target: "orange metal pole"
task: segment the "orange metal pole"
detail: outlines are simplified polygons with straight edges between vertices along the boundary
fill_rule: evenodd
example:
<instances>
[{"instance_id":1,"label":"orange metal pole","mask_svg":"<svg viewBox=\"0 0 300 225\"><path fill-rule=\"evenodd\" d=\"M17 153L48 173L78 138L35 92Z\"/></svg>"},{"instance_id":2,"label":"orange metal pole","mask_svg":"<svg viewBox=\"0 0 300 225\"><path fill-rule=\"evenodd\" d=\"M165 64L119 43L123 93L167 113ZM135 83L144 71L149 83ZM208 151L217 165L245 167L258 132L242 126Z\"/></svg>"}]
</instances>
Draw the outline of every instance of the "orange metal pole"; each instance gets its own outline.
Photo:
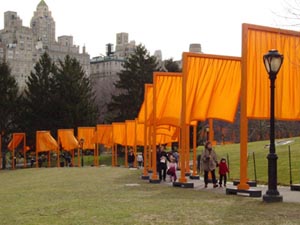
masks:
<instances>
[{"instance_id":1,"label":"orange metal pole","mask_svg":"<svg viewBox=\"0 0 300 225\"><path fill-rule=\"evenodd\" d=\"M15 169L15 159L14 161L15 155L15 146L14 142L15 134L13 134L13 138L12 139L13 143L11 144L13 144L12 148L13 146L12 153L12 169Z\"/></svg>"},{"instance_id":2,"label":"orange metal pole","mask_svg":"<svg viewBox=\"0 0 300 225\"><path fill-rule=\"evenodd\" d=\"M197 170L196 166L197 154L196 155L197 148L196 150L197 146L197 142L196 144L197 138L197 122L196 125L193 126L193 176L196 176L197 174Z\"/></svg>"},{"instance_id":3,"label":"orange metal pole","mask_svg":"<svg viewBox=\"0 0 300 225\"><path fill-rule=\"evenodd\" d=\"M114 158L115 162L114 163L116 167L118 164L118 156L117 158L118 147L116 143L115 145Z\"/></svg>"},{"instance_id":4,"label":"orange metal pole","mask_svg":"<svg viewBox=\"0 0 300 225\"><path fill-rule=\"evenodd\" d=\"M179 130L178 135L178 150L177 148L178 155L180 153L181 145L181 130ZM180 161L182 160L178 160L177 164L179 169L180 167L181 169L181 162Z\"/></svg>"},{"instance_id":5,"label":"orange metal pole","mask_svg":"<svg viewBox=\"0 0 300 225\"><path fill-rule=\"evenodd\" d=\"M94 143L94 166L97 166L98 156L98 154L97 143Z\"/></svg>"},{"instance_id":6,"label":"orange metal pole","mask_svg":"<svg viewBox=\"0 0 300 225\"><path fill-rule=\"evenodd\" d=\"M134 153L135 157L134 162L134 167L137 167L137 143L136 145L137 141L137 122L135 119L135 134L134 138L135 136L134 141Z\"/></svg>"},{"instance_id":7,"label":"orange metal pole","mask_svg":"<svg viewBox=\"0 0 300 225\"><path fill-rule=\"evenodd\" d=\"M24 156L24 168L28 167L27 166L26 153L26 136L24 132L23 142L23 146Z\"/></svg>"},{"instance_id":8,"label":"orange metal pole","mask_svg":"<svg viewBox=\"0 0 300 225\"><path fill-rule=\"evenodd\" d=\"M209 140L212 144L214 140L214 134L213 123L213 119L209 119Z\"/></svg>"},{"instance_id":9,"label":"orange metal pole","mask_svg":"<svg viewBox=\"0 0 300 225\"><path fill-rule=\"evenodd\" d=\"M143 176L148 176L148 164L147 149L147 132L146 119L144 122L144 150L143 159L144 157L143 162L144 160Z\"/></svg>"},{"instance_id":10,"label":"orange metal pole","mask_svg":"<svg viewBox=\"0 0 300 225\"><path fill-rule=\"evenodd\" d=\"M51 164L50 151L48 151L48 168L50 168ZM59 162L59 157L58 159L58 164Z\"/></svg>"},{"instance_id":11,"label":"orange metal pole","mask_svg":"<svg viewBox=\"0 0 300 225\"><path fill-rule=\"evenodd\" d=\"M57 150L57 166L59 169L60 165L60 139L58 135L57 136L57 141L58 145Z\"/></svg>"},{"instance_id":12,"label":"orange metal pole","mask_svg":"<svg viewBox=\"0 0 300 225\"><path fill-rule=\"evenodd\" d=\"M185 183L187 180L185 176L185 158L186 138L186 90L187 72L185 71L183 71L182 78L182 97L181 102L182 100L181 115L181 120L180 124L181 128L181 139L180 158L180 162L181 166L179 182ZM186 60L183 59L183 63L186 63ZM184 70L186 69L186 66L183 66Z\"/></svg>"},{"instance_id":13,"label":"orange metal pole","mask_svg":"<svg viewBox=\"0 0 300 225\"><path fill-rule=\"evenodd\" d=\"M186 127L186 153L185 151L186 157L186 162L185 167L186 165L185 169L186 167L186 173L190 173L190 165L189 167L190 159L190 127L188 124Z\"/></svg>"},{"instance_id":14,"label":"orange metal pole","mask_svg":"<svg viewBox=\"0 0 300 225\"><path fill-rule=\"evenodd\" d=\"M72 166L76 165L75 164L75 155L74 157L75 153L75 149L73 149L72 152Z\"/></svg>"},{"instance_id":15,"label":"orange metal pole","mask_svg":"<svg viewBox=\"0 0 300 225\"><path fill-rule=\"evenodd\" d=\"M38 134L38 131L36 131L36 157L35 161L36 165L36 168L38 168L38 151L37 146L38 146L37 142L38 136L37 138Z\"/></svg>"},{"instance_id":16,"label":"orange metal pole","mask_svg":"<svg viewBox=\"0 0 300 225\"><path fill-rule=\"evenodd\" d=\"M154 170L152 162L152 127L150 124L149 128L148 139L149 146L148 147L148 157L149 169L153 171Z\"/></svg>"},{"instance_id":17,"label":"orange metal pole","mask_svg":"<svg viewBox=\"0 0 300 225\"><path fill-rule=\"evenodd\" d=\"M78 147L77 149L77 162L78 160L77 164L78 162L78 167L82 166L80 164L80 152Z\"/></svg>"},{"instance_id":18,"label":"orange metal pole","mask_svg":"<svg viewBox=\"0 0 300 225\"><path fill-rule=\"evenodd\" d=\"M128 165L128 147L126 143L125 150L125 166L127 169Z\"/></svg>"},{"instance_id":19,"label":"orange metal pole","mask_svg":"<svg viewBox=\"0 0 300 225\"><path fill-rule=\"evenodd\" d=\"M99 144L97 144L97 151L96 149L97 153L97 166L101 165L100 164L100 153Z\"/></svg>"},{"instance_id":20,"label":"orange metal pole","mask_svg":"<svg viewBox=\"0 0 300 225\"><path fill-rule=\"evenodd\" d=\"M243 32L242 51L242 71L241 76L242 74L241 89L241 100L240 102L241 106L240 115L240 182L237 186L238 189L247 190L251 187L247 183L248 180L247 175L247 157L248 153L247 149L248 137L248 130L247 109L247 56L247 39L247 35L243 24L243 29L242 34Z\"/></svg>"},{"instance_id":21,"label":"orange metal pole","mask_svg":"<svg viewBox=\"0 0 300 225\"><path fill-rule=\"evenodd\" d=\"M147 142L148 138L147 133L147 95L146 95L148 84L145 84L145 88L144 97L145 106L144 123L144 165L143 174L144 176L148 176L148 169L150 168L149 163L150 165L150 159L151 158L147 157Z\"/></svg>"},{"instance_id":22,"label":"orange metal pole","mask_svg":"<svg viewBox=\"0 0 300 225\"><path fill-rule=\"evenodd\" d=\"M156 76L154 72L153 77L153 107L152 120L153 124L152 137L152 142L153 140L152 147L152 168L153 166L152 180L158 180L157 171L157 165L156 160L157 162L156 155L157 151L156 150Z\"/></svg>"},{"instance_id":23,"label":"orange metal pole","mask_svg":"<svg viewBox=\"0 0 300 225\"><path fill-rule=\"evenodd\" d=\"M112 149L112 167L116 166L114 164L115 157L114 159L114 151L115 145L113 142Z\"/></svg>"},{"instance_id":24,"label":"orange metal pole","mask_svg":"<svg viewBox=\"0 0 300 225\"><path fill-rule=\"evenodd\" d=\"M125 149L125 160L124 161L126 162L124 162L126 169L128 166L128 139L127 128L127 124L125 121L125 144L126 142Z\"/></svg>"}]
</instances>

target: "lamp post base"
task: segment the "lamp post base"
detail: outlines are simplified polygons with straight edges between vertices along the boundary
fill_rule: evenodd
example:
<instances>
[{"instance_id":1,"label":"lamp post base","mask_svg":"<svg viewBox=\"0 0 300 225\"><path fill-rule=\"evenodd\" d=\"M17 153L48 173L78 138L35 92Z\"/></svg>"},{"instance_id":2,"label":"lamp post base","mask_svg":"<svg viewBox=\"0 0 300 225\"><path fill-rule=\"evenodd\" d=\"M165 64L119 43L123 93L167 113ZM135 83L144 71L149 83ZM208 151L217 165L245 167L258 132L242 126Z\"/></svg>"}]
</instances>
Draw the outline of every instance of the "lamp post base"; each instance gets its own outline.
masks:
<instances>
[{"instance_id":1,"label":"lamp post base","mask_svg":"<svg viewBox=\"0 0 300 225\"><path fill-rule=\"evenodd\" d=\"M263 201L267 203L280 202L284 201L283 200L283 197L280 195L270 195L267 194L263 195Z\"/></svg>"}]
</instances>

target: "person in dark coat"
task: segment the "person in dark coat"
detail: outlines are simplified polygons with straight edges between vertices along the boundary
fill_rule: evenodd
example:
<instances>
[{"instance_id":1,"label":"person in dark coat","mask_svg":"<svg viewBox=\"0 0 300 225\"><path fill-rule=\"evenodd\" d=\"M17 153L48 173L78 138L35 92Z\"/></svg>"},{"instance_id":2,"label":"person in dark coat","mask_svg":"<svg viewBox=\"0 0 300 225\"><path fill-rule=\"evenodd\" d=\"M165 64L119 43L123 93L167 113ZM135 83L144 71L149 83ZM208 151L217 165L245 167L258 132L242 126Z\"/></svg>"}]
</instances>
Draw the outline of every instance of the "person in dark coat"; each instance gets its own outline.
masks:
<instances>
[{"instance_id":1,"label":"person in dark coat","mask_svg":"<svg viewBox=\"0 0 300 225\"><path fill-rule=\"evenodd\" d=\"M129 153L127 161L128 163L129 168L133 168L134 166L135 156L132 150L129 152Z\"/></svg>"},{"instance_id":2,"label":"person in dark coat","mask_svg":"<svg viewBox=\"0 0 300 225\"><path fill-rule=\"evenodd\" d=\"M167 154L164 150L164 148L165 147L161 146L158 148L157 157L157 169L159 176L160 181L166 181L167 164L168 160Z\"/></svg>"}]
</instances>

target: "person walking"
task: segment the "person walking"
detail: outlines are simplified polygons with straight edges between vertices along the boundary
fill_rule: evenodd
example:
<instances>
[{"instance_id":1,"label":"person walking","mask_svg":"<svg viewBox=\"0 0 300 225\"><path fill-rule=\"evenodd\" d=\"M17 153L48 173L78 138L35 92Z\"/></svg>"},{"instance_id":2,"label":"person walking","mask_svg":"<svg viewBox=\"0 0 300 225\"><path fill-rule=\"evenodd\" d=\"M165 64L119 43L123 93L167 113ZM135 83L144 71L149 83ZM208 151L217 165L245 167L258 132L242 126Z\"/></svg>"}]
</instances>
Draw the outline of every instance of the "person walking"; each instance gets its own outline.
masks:
<instances>
[{"instance_id":1,"label":"person walking","mask_svg":"<svg viewBox=\"0 0 300 225\"><path fill-rule=\"evenodd\" d=\"M215 170L217 166L217 156L215 151L213 150L211 142L208 141L205 145L205 148L201 156L202 165L203 165L204 174L204 178L205 188L207 188L208 182L208 176L209 172L211 173L212 177L213 186L214 188L218 187L216 178L215 174Z\"/></svg>"},{"instance_id":2,"label":"person walking","mask_svg":"<svg viewBox=\"0 0 300 225\"><path fill-rule=\"evenodd\" d=\"M138 167L141 168L142 168L143 164L143 157L142 153L138 153L137 157Z\"/></svg>"},{"instance_id":3,"label":"person walking","mask_svg":"<svg viewBox=\"0 0 300 225\"><path fill-rule=\"evenodd\" d=\"M135 156L132 150L130 150L127 160L129 169L130 168L133 168L134 166Z\"/></svg>"},{"instance_id":4,"label":"person walking","mask_svg":"<svg viewBox=\"0 0 300 225\"><path fill-rule=\"evenodd\" d=\"M177 180L176 171L177 166L175 160L175 159L172 155L170 158L170 162L168 164L168 168L167 173L170 177L170 181L173 182L171 181L175 182Z\"/></svg>"},{"instance_id":5,"label":"person walking","mask_svg":"<svg viewBox=\"0 0 300 225\"><path fill-rule=\"evenodd\" d=\"M157 169L159 176L159 180L162 181L166 181L166 176L167 166L168 158L163 146L161 146L158 148L157 155Z\"/></svg>"},{"instance_id":6,"label":"person walking","mask_svg":"<svg viewBox=\"0 0 300 225\"><path fill-rule=\"evenodd\" d=\"M222 157L219 163L219 184L221 188L222 186L222 182L224 185L224 187L226 187L227 177L227 173L229 173L229 169L227 163L226 164L226 160L223 156L223 159ZM224 184L223 182L224 179Z\"/></svg>"}]
</instances>

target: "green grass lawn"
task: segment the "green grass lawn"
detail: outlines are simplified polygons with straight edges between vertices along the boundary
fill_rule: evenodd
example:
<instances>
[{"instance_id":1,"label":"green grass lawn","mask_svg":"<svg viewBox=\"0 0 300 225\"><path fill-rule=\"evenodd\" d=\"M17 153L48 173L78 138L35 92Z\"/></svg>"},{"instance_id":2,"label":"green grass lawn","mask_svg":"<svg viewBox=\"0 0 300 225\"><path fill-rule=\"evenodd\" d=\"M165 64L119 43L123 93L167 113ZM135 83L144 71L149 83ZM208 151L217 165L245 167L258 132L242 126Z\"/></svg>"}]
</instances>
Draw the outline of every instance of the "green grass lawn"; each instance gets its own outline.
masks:
<instances>
[{"instance_id":1,"label":"green grass lawn","mask_svg":"<svg viewBox=\"0 0 300 225\"><path fill-rule=\"evenodd\" d=\"M289 157L288 151L289 147L291 152L292 174L292 184L300 184L300 138L296 137L295 138L283 139L284 140L291 140L292 142L288 144L284 145L276 145L276 152L278 156L277 165L278 169L277 170L278 175L277 177L279 185L290 185ZM257 182L262 184L266 184L268 179L267 168L268 165L267 156L270 150L264 146L269 145L269 141L261 141L257 142L248 142L248 176L249 180L255 180L254 165L254 156L255 158L255 162L256 176ZM230 173L229 175L231 180L239 179L240 175L240 144L229 144L227 145L218 145L214 147L217 153L219 159L222 157L229 158ZM100 164L111 165L111 155L107 154L101 154L100 157ZM124 165L124 158L119 156L118 161L119 165ZM88 165L92 164L92 158L85 157L86 163ZM197 149L197 154L201 154L204 146L199 146ZM190 159L194 158L192 151L190 154ZM275 140L277 142L283 140Z\"/></svg>"},{"instance_id":2,"label":"green grass lawn","mask_svg":"<svg viewBox=\"0 0 300 225\"><path fill-rule=\"evenodd\" d=\"M265 224L299 224L299 216L300 204L290 203L276 203L270 204L264 203L261 199L213 193L201 190L177 188L161 184L151 184L147 181L140 179L141 171L128 169L120 167L92 167L74 168L54 168L24 169L0 171L0 195L1 199L0 210L1 225L42 225L46 224L57 225L75 225L80 224L84 225L111 224L196 224ZM129 186L125 184L136 184L139 186Z\"/></svg>"},{"instance_id":3,"label":"green grass lawn","mask_svg":"<svg viewBox=\"0 0 300 225\"><path fill-rule=\"evenodd\" d=\"M288 151L289 147L291 151L292 175L292 184L300 184L300 138L296 137L297 138L283 139L286 140L291 140L292 142L288 144L284 145L276 145L276 152L278 156L277 165L277 171L278 175L277 177L279 185L290 185L289 156ZM262 141L258 142L252 142L248 143L248 176L249 180L255 180L254 165L254 155L255 159L256 178L258 183L262 184L266 184L268 179L267 168L268 164L267 157L269 149L265 147L270 141ZM219 159L222 157L229 158L229 163L230 169L229 180L239 179L240 175L240 144L229 144L227 145L218 145L214 147L217 153ZM104 165L111 166L111 156L110 152L105 152L100 154L100 165ZM91 166L93 163L93 156L84 156L84 166ZM124 165L124 155L118 157L118 164L122 166ZM199 146L197 149L197 155L203 151L203 146ZM56 167L57 163L56 161L52 161L52 167ZM192 150L190 154L190 160L193 156ZM78 162L76 156L75 158L75 166ZM42 167L47 166L47 162L45 162ZM277 142L282 140L276 140Z\"/></svg>"},{"instance_id":4,"label":"green grass lawn","mask_svg":"<svg viewBox=\"0 0 300 225\"><path fill-rule=\"evenodd\" d=\"M293 142L286 145L276 145L276 152L278 156L277 165L278 183L282 185L290 185L289 158L288 149L290 145L292 168L292 177L293 183L300 183L300 138L291 138L283 140L293 140ZM248 178L251 180L255 180L254 169L254 165L253 154L255 155L256 173L258 183L266 183L268 178L267 170L268 162L266 158L270 150L264 146L270 143L267 141L262 141L260 142L252 142L248 143ZM238 179L240 170L240 144L231 144L229 145L217 145L215 149L219 158L229 156L230 172L230 179Z\"/></svg>"}]
</instances>

